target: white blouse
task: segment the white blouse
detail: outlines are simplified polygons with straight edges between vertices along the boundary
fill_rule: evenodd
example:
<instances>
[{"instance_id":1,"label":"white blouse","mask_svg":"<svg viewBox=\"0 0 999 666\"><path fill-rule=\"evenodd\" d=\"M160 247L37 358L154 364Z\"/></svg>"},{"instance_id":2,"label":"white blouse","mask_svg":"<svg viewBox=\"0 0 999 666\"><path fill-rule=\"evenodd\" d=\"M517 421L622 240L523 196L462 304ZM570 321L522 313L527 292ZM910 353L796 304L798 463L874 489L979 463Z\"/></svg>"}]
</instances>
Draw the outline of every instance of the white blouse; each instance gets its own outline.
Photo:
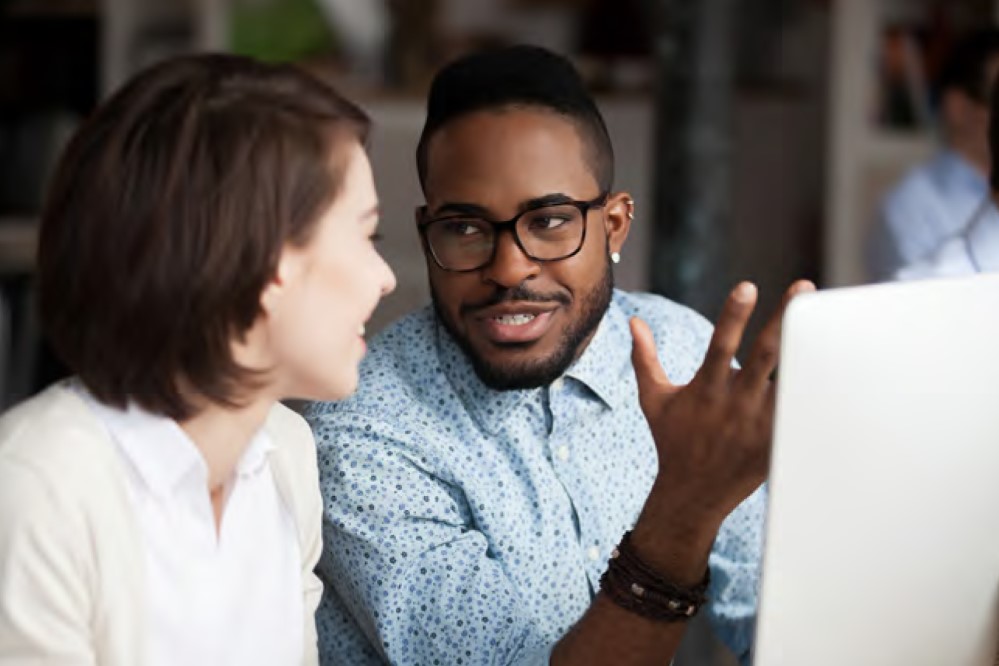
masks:
<instances>
[{"instance_id":1,"label":"white blouse","mask_svg":"<svg viewBox=\"0 0 999 666\"><path fill-rule=\"evenodd\" d=\"M303 655L302 557L293 516L281 499L268 460L273 444L265 432L258 432L240 460L229 486L218 532L207 484L208 468L197 447L175 421L145 411L133 405L126 410L113 409L97 401L78 385L89 407L106 426L126 466L131 498L145 551L146 663L152 666L225 666L270 666L301 663Z\"/></svg>"}]
</instances>

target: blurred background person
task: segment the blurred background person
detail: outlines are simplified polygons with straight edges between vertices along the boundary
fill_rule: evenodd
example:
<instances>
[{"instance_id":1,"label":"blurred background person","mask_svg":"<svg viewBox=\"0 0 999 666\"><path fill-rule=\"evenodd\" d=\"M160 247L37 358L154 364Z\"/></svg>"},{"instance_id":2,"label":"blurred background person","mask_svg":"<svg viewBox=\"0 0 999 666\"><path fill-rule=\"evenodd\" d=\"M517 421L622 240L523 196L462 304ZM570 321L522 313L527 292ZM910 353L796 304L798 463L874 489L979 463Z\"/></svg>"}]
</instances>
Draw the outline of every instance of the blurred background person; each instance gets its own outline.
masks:
<instances>
[{"instance_id":1,"label":"blurred background person","mask_svg":"<svg viewBox=\"0 0 999 666\"><path fill-rule=\"evenodd\" d=\"M925 259L947 239L965 226L988 195L988 175L991 167L988 143L989 99L999 65L999 30L989 28L972 33L955 45L943 68L938 86L940 130L944 145L930 160L912 169L884 199L869 247L869 269L873 279L887 279L906 265Z\"/></svg>"},{"instance_id":2,"label":"blurred background person","mask_svg":"<svg viewBox=\"0 0 999 666\"><path fill-rule=\"evenodd\" d=\"M144 72L96 110L71 141L53 178L42 215L37 273L42 328L72 375L10 410L0 420L0 663L133 665L216 664L314 664L318 661L314 613L323 589L313 570L321 551L321 503L313 439L303 419L277 401L289 398L341 399L355 390L365 345L362 331L380 297L394 288L394 277L373 246L379 206L363 144L369 121L359 108L293 65L265 65L244 57L212 55L169 60Z\"/></svg>"},{"instance_id":3,"label":"blurred background person","mask_svg":"<svg viewBox=\"0 0 999 666\"><path fill-rule=\"evenodd\" d=\"M928 257L900 269L895 279L904 280L941 277L955 277L987 272L999 272L999 174L999 170L993 166L990 175L990 193L983 201L967 225L957 233L948 238ZM999 90L994 90L991 99L991 116L988 135L988 144L990 155L999 157ZM993 158L992 165L999 162Z\"/></svg>"}]
</instances>

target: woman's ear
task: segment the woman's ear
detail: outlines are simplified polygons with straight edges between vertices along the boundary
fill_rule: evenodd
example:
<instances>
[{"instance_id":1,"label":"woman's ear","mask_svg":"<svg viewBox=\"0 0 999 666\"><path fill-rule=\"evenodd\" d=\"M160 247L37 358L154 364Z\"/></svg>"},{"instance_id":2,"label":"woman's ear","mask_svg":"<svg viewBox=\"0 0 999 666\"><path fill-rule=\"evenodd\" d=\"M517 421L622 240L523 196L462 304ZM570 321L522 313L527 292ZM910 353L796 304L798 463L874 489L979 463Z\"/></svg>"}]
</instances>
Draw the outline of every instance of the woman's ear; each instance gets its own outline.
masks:
<instances>
[{"instance_id":1,"label":"woman's ear","mask_svg":"<svg viewBox=\"0 0 999 666\"><path fill-rule=\"evenodd\" d=\"M281 252L275 272L265 285L260 297L260 305L263 312L270 316L277 311L289 287L294 284L298 276L303 270L304 255L300 250L286 245Z\"/></svg>"},{"instance_id":2,"label":"woman's ear","mask_svg":"<svg viewBox=\"0 0 999 666\"><path fill-rule=\"evenodd\" d=\"M634 202L630 194L626 192L619 192L609 195L605 208L605 230L608 240L608 253L619 256L627 238L634 215Z\"/></svg>"}]
</instances>

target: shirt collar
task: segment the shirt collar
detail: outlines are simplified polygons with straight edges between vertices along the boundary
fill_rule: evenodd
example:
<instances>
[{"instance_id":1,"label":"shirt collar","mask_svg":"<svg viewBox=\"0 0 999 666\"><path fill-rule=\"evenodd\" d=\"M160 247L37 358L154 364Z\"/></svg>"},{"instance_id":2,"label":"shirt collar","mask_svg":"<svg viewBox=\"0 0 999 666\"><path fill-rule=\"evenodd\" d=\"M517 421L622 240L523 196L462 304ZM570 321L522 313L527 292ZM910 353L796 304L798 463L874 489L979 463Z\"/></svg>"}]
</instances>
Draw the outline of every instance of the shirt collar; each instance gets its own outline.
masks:
<instances>
[{"instance_id":1,"label":"shirt collar","mask_svg":"<svg viewBox=\"0 0 999 666\"><path fill-rule=\"evenodd\" d=\"M208 476L207 464L192 440L174 420L151 413L130 402L125 410L102 404L80 385L79 389L88 404L106 426L125 457L131 464L142 481L153 493L165 497L171 496L179 485L193 477L206 484ZM274 443L263 428L256 433L237 464L235 473L240 477L251 476L261 471L267 461L267 456L274 448Z\"/></svg>"},{"instance_id":2,"label":"shirt collar","mask_svg":"<svg viewBox=\"0 0 999 666\"><path fill-rule=\"evenodd\" d=\"M566 376L574 378L589 388L608 407L612 409L620 405L624 397L622 390L622 371L631 368L630 360L632 343L628 318L613 299L596 332L581 356L566 372Z\"/></svg>"},{"instance_id":3,"label":"shirt collar","mask_svg":"<svg viewBox=\"0 0 999 666\"><path fill-rule=\"evenodd\" d=\"M564 376L573 378L589 388L598 398L611 408L621 404L621 365L627 362L630 369L631 336L627 318L613 300L583 354L567 370ZM510 411L527 399L538 397L543 389L513 390L495 390L485 385L478 377L467 356L439 320L435 317L440 362L444 373L475 420L487 431L494 434L498 432Z\"/></svg>"},{"instance_id":4,"label":"shirt collar","mask_svg":"<svg viewBox=\"0 0 999 666\"><path fill-rule=\"evenodd\" d=\"M989 197L982 205L979 211L974 217L965 234L969 254L978 272L999 272L999 214L993 201Z\"/></svg>"},{"instance_id":5,"label":"shirt collar","mask_svg":"<svg viewBox=\"0 0 999 666\"><path fill-rule=\"evenodd\" d=\"M260 473L267 463L269 454L275 450L275 444L265 429L261 428L254 435L250 443L237 464L236 473L242 477L249 477Z\"/></svg>"}]
</instances>

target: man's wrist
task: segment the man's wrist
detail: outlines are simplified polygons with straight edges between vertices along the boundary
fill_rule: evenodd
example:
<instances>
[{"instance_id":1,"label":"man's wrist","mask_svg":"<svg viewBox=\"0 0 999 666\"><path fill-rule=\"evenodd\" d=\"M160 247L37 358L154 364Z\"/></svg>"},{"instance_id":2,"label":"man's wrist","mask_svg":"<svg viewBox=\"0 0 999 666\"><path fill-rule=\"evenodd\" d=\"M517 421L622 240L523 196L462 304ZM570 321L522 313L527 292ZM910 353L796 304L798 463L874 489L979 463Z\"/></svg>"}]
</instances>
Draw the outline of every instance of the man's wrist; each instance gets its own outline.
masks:
<instances>
[{"instance_id":1,"label":"man's wrist","mask_svg":"<svg viewBox=\"0 0 999 666\"><path fill-rule=\"evenodd\" d=\"M661 576L681 586L695 585L703 578L711 549L721 523L709 518L695 516L681 510L664 507L651 508L648 504L632 530L631 541L640 557Z\"/></svg>"}]
</instances>

